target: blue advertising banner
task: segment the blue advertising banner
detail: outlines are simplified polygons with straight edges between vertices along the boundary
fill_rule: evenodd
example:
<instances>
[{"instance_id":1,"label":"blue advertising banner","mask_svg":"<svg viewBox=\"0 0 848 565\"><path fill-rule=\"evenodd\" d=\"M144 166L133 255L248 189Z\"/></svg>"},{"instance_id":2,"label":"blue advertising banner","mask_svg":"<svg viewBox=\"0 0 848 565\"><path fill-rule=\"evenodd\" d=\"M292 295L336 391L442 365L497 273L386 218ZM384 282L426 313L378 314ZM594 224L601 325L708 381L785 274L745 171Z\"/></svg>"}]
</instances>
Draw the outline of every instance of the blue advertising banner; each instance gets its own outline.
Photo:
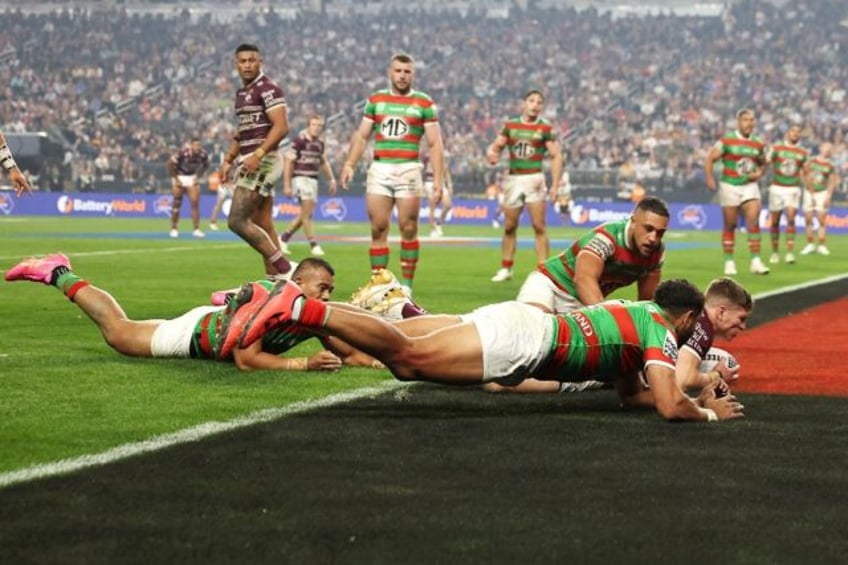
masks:
<instances>
[{"instance_id":1,"label":"blue advertising banner","mask_svg":"<svg viewBox=\"0 0 848 565\"><path fill-rule=\"evenodd\" d=\"M53 216L167 218L171 212L172 199L170 195L87 193L63 193L39 192L17 199L12 192L0 192L0 216L49 215ZM612 203L596 203L576 201L567 214L558 214L551 205L548 209L548 226L569 226L590 228L604 222L626 218L634 207L630 202ZM670 204L671 215L670 230L718 230L722 228L721 211L717 204ZM364 197L323 197L319 200L315 214L315 221L368 222ZM497 202L493 200L456 199L448 216L447 224L467 224L490 225L497 216ZM827 215L827 228L832 233L848 233L848 208L835 208ZM274 219L285 220L294 218L301 208L295 200L278 197L273 210ZM215 204L216 196L204 195L201 199L201 217L208 218ZM763 211L760 219L761 227L767 228L767 212ZM183 201L182 216L187 218L189 213L188 201ZM223 217L229 213L229 200L223 206ZM422 219L426 219L428 212L426 205L422 209ZM799 228L805 226L800 213L797 223ZM529 224L526 213L521 222Z\"/></svg>"}]
</instances>

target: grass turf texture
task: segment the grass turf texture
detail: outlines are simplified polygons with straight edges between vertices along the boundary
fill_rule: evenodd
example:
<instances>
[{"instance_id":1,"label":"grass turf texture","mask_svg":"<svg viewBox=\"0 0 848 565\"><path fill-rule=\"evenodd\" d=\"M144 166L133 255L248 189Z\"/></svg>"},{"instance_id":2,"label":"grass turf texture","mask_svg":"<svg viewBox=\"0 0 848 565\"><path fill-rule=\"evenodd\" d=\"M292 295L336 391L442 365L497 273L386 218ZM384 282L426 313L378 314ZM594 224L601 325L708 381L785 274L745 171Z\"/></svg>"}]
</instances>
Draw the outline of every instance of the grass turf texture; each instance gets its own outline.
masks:
<instances>
[{"instance_id":1,"label":"grass turf texture","mask_svg":"<svg viewBox=\"0 0 848 565\"><path fill-rule=\"evenodd\" d=\"M745 395L750 419L724 426L676 426L647 413L622 415L609 391L573 396L509 397L423 386L389 399L367 400L299 416L73 475L0 490L0 553L15 562L127 561L412 562L549 562L572 558L581 562L716 561L748 563L837 562L846 551L844 400ZM231 365L200 361L128 359L111 352L87 319L56 290L31 283L1 284L0 293L6 311L1 323L0 472L104 449L213 420L220 420L388 380L385 372L345 369L340 373L237 373ZM158 221L39 219L0 222L0 267L8 268L23 256L61 250L69 253L78 273L116 295L132 318L171 317L207 301L210 292L260 275L258 256L235 239L169 240ZM424 244L415 295L433 311L463 312L483 303L513 298L534 258L529 246L519 250L515 280L499 285L488 282L501 257L497 244L465 247ZM666 278L685 276L702 286L720 273L722 263L717 233L669 233ZM755 277L742 270L739 278L754 293L848 271L848 240L834 237L829 242L833 257L806 256L795 266L778 265L768 277ZM366 244L322 243L337 271L337 298L344 299L367 278ZM319 234L367 234L365 225L318 226ZM449 235L498 237L492 229L449 227ZM582 230L554 230L553 239L571 239ZM398 251L394 245L391 264L396 270ZM748 254L740 244L739 266Z\"/></svg>"}]
</instances>

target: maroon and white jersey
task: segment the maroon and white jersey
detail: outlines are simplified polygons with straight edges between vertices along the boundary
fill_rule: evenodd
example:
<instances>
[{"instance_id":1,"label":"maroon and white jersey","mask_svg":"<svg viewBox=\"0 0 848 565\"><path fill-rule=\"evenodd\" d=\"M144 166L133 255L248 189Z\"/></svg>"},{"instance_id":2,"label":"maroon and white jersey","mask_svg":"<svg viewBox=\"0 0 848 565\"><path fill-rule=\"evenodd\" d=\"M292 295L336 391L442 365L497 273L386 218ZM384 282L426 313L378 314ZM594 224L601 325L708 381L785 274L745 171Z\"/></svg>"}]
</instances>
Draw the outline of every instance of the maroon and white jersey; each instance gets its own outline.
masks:
<instances>
[{"instance_id":1,"label":"maroon and white jersey","mask_svg":"<svg viewBox=\"0 0 848 565\"><path fill-rule=\"evenodd\" d=\"M184 147L171 157L175 166L175 170L178 175L198 175L205 171L209 165L209 154L205 149L201 148L198 152L194 152L190 147Z\"/></svg>"},{"instance_id":2,"label":"maroon and white jersey","mask_svg":"<svg viewBox=\"0 0 848 565\"><path fill-rule=\"evenodd\" d=\"M691 350L702 360L704 360L708 351L712 346L714 339L714 328L706 312L702 312L697 321L693 332L691 336L682 346Z\"/></svg>"},{"instance_id":3,"label":"maroon and white jersey","mask_svg":"<svg viewBox=\"0 0 848 565\"><path fill-rule=\"evenodd\" d=\"M248 155L261 146L272 126L271 122L266 113L275 108L287 106L283 90L262 73L251 83L237 90L235 100L235 111L238 121L237 131L240 155ZM271 151L277 148L272 146Z\"/></svg>"},{"instance_id":4,"label":"maroon and white jersey","mask_svg":"<svg viewBox=\"0 0 848 565\"><path fill-rule=\"evenodd\" d=\"M319 138L311 138L308 134L306 130L302 130L294 139L289 153L294 156L293 172L293 176L304 176L314 178L318 178L325 147L324 141Z\"/></svg>"}]
</instances>

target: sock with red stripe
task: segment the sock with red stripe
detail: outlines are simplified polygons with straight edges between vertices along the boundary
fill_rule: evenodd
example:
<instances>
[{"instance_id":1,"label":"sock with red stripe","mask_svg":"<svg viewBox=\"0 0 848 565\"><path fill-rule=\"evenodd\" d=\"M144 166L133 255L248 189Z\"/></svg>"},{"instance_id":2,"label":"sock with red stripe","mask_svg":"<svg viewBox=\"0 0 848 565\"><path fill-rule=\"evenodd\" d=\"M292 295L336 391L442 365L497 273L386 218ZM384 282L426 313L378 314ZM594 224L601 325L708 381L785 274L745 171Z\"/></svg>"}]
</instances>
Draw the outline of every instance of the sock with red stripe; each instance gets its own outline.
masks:
<instances>
[{"instance_id":1,"label":"sock with red stripe","mask_svg":"<svg viewBox=\"0 0 848 565\"><path fill-rule=\"evenodd\" d=\"M369 257L372 274L387 268L389 260L389 247L372 248L369 249Z\"/></svg>"},{"instance_id":2,"label":"sock with red stripe","mask_svg":"<svg viewBox=\"0 0 848 565\"><path fill-rule=\"evenodd\" d=\"M403 283L407 286L412 287L420 251L420 244L418 239L410 241L401 241L401 266Z\"/></svg>"},{"instance_id":3,"label":"sock with red stripe","mask_svg":"<svg viewBox=\"0 0 848 565\"><path fill-rule=\"evenodd\" d=\"M53 270L51 280L51 284L55 286L61 290L69 300L73 301L76 293L81 289L90 284L74 273L66 267L60 266Z\"/></svg>"}]
</instances>

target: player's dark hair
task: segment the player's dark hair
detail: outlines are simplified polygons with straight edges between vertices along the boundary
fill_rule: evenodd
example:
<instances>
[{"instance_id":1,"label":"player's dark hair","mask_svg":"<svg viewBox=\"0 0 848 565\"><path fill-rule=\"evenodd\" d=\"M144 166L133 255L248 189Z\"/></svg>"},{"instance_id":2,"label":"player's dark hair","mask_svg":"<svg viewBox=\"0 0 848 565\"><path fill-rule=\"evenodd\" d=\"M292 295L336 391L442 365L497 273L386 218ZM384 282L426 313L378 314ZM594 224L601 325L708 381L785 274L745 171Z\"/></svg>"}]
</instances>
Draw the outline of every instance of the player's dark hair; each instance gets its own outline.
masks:
<instances>
[{"instance_id":1,"label":"player's dark hair","mask_svg":"<svg viewBox=\"0 0 848 565\"><path fill-rule=\"evenodd\" d=\"M753 309L753 299L750 293L739 283L729 278L723 277L713 280L708 286L705 293L707 300L723 299L730 303L744 308L749 311Z\"/></svg>"},{"instance_id":2,"label":"player's dark hair","mask_svg":"<svg viewBox=\"0 0 848 565\"><path fill-rule=\"evenodd\" d=\"M752 109L748 108L742 108L737 112L736 116L737 120L745 115L749 114L754 117L754 112Z\"/></svg>"},{"instance_id":3,"label":"player's dark hair","mask_svg":"<svg viewBox=\"0 0 848 565\"><path fill-rule=\"evenodd\" d=\"M667 312L673 316L679 316L691 310L697 314L701 313L704 307L705 299L704 294L693 284L687 280L683 279L672 279L663 282L658 285L654 294L654 302Z\"/></svg>"},{"instance_id":4,"label":"player's dark hair","mask_svg":"<svg viewBox=\"0 0 848 565\"><path fill-rule=\"evenodd\" d=\"M539 90L537 89L533 89L529 91L524 95L523 100L526 100L531 96L535 94L540 96L541 97L543 101L545 101L545 97L543 93Z\"/></svg>"},{"instance_id":5,"label":"player's dark hair","mask_svg":"<svg viewBox=\"0 0 848 565\"><path fill-rule=\"evenodd\" d=\"M335 276L335 272L334 269L329 262L324 259L312 257L309 257L302 260L295 269L291 276L293 277L308 269L313 268L326 270L330 275Z\"/></svg>"},{"instance_id":6,"label":"player's dark hair","mask_svg":"<svg viewBox=\"0 0 848 565\"><path fill-rule=\"evenodd\" d=\"M636 205L635 210L640 211L650 212L666 218L670 218L670 212L667 203L660 198L653 196L646 196Z\"/></svg>"},{"instance_id":7,"label":"player's dark hair","mask_svg":"<svg viewBox=\"0 0 848 565\"><path fill-rule=\"evenodd\" d=\"M238 46L235 51L236 54L243 52L254 52L259 53L260 51L259 47L254 44L244 43Z\"/></svg>"}]
</instances>

